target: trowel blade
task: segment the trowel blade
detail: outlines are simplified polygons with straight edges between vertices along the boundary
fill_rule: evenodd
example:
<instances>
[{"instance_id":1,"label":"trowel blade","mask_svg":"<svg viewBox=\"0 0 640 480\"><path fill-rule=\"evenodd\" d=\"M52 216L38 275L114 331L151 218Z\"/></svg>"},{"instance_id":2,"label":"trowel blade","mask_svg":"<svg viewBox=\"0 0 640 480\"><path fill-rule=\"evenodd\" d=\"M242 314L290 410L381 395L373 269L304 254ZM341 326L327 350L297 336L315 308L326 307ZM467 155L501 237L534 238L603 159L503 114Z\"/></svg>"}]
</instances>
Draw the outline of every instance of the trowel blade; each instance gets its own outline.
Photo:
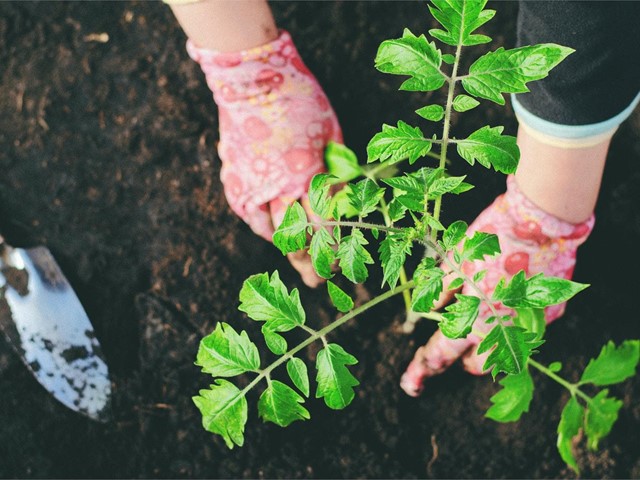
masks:
<instances>
[{"instance_id":1,"label":"trowel blade","mask_svg":"<svg viewBox=\"0 0 640 480\"><path fill-rule=\"evenodd\" d=\"M69 408L98 421L106 421L110 415L111 387L107 365L92 326L81 303L53 257L47 248L41 247L27 249L13 248L4 243L0 260L0 326L8 340L35 377L56 399Z\"/></svg>"}]
</instances>

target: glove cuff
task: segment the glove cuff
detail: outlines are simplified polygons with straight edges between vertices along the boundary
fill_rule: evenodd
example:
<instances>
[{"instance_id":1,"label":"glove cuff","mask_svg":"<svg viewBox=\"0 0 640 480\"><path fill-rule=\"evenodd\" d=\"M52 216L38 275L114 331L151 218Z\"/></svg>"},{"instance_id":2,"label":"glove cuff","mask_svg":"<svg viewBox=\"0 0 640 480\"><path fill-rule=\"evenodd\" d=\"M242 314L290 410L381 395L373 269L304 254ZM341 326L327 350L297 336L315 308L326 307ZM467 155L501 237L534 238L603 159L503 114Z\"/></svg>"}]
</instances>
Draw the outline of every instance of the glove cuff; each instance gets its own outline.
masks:
<instances>
[{"instance_id":1,"label":"glove cuff","mask_svg":"<svg viewBox=\"0 0 640 480\"><path fill-rule=\"evenodd\" d=\"M223 52L211 49L199 48L190 40L187 41L187 51L190 57L195 61L199 63L204 63L214 68L224 69L236 67L241 63L254 61L267 60L270 53L277 51L281 51L290 46L295 49L291 36L286 30L280 29L278 37L272 41L259 46L235 52Z\"/></svg>"},{"instance_id":2,"label":"glove cuff","mask_svg":"<svg viewBox=\"0 0 640 480\"><path fill-rule=\"evenodd\" d=\"M311 75L301 58L288 31L280 30L276 39L263 45L236 52L221 52L197 47L191 40L187 41L186 49L190 57L199 63L206 76L208 86L211 90L218 105L226 105L241 100L253 99L259 103L271 100L283 90L287 90L286 80L303 80Z\"/></svg>"}]
</instances>

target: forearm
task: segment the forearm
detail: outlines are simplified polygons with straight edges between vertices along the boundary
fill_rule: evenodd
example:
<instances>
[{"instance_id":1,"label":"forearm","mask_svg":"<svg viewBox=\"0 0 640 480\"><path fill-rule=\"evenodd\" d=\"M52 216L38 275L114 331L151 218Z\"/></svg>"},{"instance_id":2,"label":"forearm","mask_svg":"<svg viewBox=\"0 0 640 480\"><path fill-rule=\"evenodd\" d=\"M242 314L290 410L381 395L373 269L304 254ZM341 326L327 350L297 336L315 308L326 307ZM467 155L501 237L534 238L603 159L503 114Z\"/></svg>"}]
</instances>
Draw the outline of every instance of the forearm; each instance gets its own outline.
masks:
<instances>
[{"instance_id":1,"label":"forearm","mask_svg":"<svg viewBox=\"0 0 640 480\"><path fill-rule=\"evenodd\" d=\"M266 0L206 0L191 2L174 2L166 0L184 31L194 44L201 48L223 52L234 52L247 49L265 44L276 39L278 34L274 19Z\"/></svg>"},{"instance_id":2,"label":"forearm","mask_svg":"<svg viewBox=\"0 0 640 480\"><path fill-rule=\"evenodd\" d=\"M566 148L550 144L533 135L531 131L521 125L518 134L518 142L521 152L521 157L515 177L520 190L537 206L548 213L568 222L575 223L583 222L590 217L594 209L597 199L611 137L602 139L594 145L572 148Z\"/></svg>"}]
</instances>

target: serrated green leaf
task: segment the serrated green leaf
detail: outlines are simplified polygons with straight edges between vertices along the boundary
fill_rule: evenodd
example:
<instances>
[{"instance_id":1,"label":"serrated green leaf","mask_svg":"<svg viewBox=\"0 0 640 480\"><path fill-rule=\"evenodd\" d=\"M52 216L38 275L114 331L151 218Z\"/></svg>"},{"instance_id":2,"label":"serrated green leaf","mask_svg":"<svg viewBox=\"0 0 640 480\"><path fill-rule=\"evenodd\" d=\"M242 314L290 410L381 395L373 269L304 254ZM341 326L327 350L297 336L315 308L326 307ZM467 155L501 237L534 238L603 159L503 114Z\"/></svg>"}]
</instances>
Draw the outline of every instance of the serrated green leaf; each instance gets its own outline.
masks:
<instances>
[{"instance_id":1,"label":"serrated green leaf","mask_svg":"<svg viewBox=\"0 0 640 480\"><path fill-rule=\"evenodd\" d=\"M359 229L353 228L351 234L342 238L338 250L337 255L339 259L339 265L344 276L355 283L360 283L365 281L368 276L366 264L374 264L371 254L363 247L369 243Z\"/></svg>"},{"instance_id":2,"label":"serrated green leaf","mask_svg":"<svg viewBox=\"0 0 640 480\"><path fill-rule=\"evenodd\" d=\"M306 316L299 298L299 293L297 289L293 289L290 294L280 279L277 270L270 276L266 273L252 275L244 282L240 294L240 305L238 309L244 312L254 320L267 322L268 329L273 332L285 332L304 324Z\"/></svg>"},{"instance_id":3,"label":"serrated green leaf","mask_svg":"<svg viewBox=\"0 0 640 480\"><path fill-rule=\"evenodd\" d=\"M342 189L335 193L332 198L332 209L334 218L338 219L344 217L348 218L352 218L358 215L358 211L352 207L348 195L350 191L350 185L348 184Z\"/></svg>"},{"instance_id":4,"label":"serrated green leaf","mask_svg":"<svg viewBox=\"0 0 640 480\"><path fill-rule=\"evenodd\" d=\"M330 217L332 212L332 207L331 200L329 193L331 186L330 179L335 178L331 175L323 173L314 175L310 183L308 195L311 208L316 214L322 218L326 219ZM305 245L306 243L306 234L305 236Z\"/></svg>"},{"instance_id":5,"label":"serrated green leaf","mask_svg":"<svg viewBox=\"0 0 640 480\"><path fill-rule=\"evenodd\" d=\"M455 195L460 194L468 191L476 187L473 186L473 185L466 182L462 182L455 188L448 193L457 194Z\"/></svg>"},{"instance_id":6,"label":"serrated green leaf","mask_svg":"<svg viewBox=\"0 0 640 480\"><path fill-rule=\"evenodd\" d=\"M468 261L481 260L486 256L491 257L501 252L497 235L489 233L476 231L471 238L466 238L464 242L461 254L462 261Z\"/></svg>"},{"instance_id":7,"label":"serrated green leaf","mask_svg":"<svg viewBox=\"0 0 640 480\"><path fill-rule=\"evenodd\" d=\"M333 304L340 312L345 313L349 311L354 307L354 303L350 296L339 287L332 282L328 280L327 285L329 295Z\"/></svg>"},{"instance_id":8,"label":"serrated green leaf","mask_svg":"<svg viewBox=\"0 0 640 480\"><path fill-rule=\"evenodd\" d=\"M536 334L536 338L539 339L543 338L546 328L546 323L544 309L540 308L516 308L516 316L514 319L514 324L521 327L530 332Z\"/></svg>"},{"instance_id":9,"label":"serrated green leaf","mask_svg":"<svg viewBox=\"0 0 640 480\"><path fill-rule=\"evenodd\" d=\"M200 390L199 395L191 398L202 414L203 427L208 431L222 436L228 448L232 449L235 445L242 446L244 442L244 429L247 419L247 402L245 396L234 384L223 379L217 379L209 390Z\"/></svg>"},{"instance_id":10,"label":"serrated green leaf","mask_svg":"<svg viewBox=\"0 0 640 480\"><path fill-rule=\"evenodd\" d=\"M382 179L382 182L390 186L396 190L407 193L415 193L421 196L426 195L432 183L444 173L443 169L435 169L427 167L423 167L416 171L402 176Z\"/></svg>"},{"instance_id":11,"label":"serrated green leaf","mask_svg":"<svg viewBox=\"0 0 640 480\"><path fill-rule=\"evenodd\" d=\"M443 177L446 173L444 168L437 168L423 167L412 173L407 174L408 177L414 179L420 191L425 194L432 188L434 183L439 179Z\"/></svg>"},{"instance_id":12,"label":"serrated green leaf","mask_svg":"<svg viewBox=\"0 0 640 480\"><path fill-rule=\"evenodd\" d=\"M261 329L266 344L270 351L277 355L281 355L286 353L288 347L286 339L271 329L269 323L265 323Z\"/></svg>"},{"instance_id":13,"label":"serrated green leaf","mask_svg":"<svg viewBox=\"0 0 640 480\"><path fill-rule=\"evenodd\" d=\"M307 367L303 360L293 356L287 363L286 368L290 378L296 387L307 397L309 396L310 386Z\"/></svg>"},{"instance_id":14,"label":"serrated green leaf","mask_svg":"<svg viewBox=\"0 0 640 480\"><path fill-rule=\"evenodd\" d=\"M453 65L455 62L455 56L452 54L443 54L442 57L443 62L448 63L446 64Z\"/></svg>"},{"instance_id":15,"label":"serrated green leaf","mask_svg":"<svg viewBox=\"0 0 640 480\"><path fill-rule=\"evenodd\" d=\"M337 178L341 182L347 182L363 175L363 170L358 163L358 159L354 152L344 145L331 141L329 141L325 150L325 159L329 173Z\"/></svg>"},{"instance_id":16,"label":"serrated green leaf","mask_svg":"<svg viewBox=\"0 0 640 480\"><path fill-rule=\"evenodd\" d=\"M449 251L456 247L465 237L468 226L464 221L456 221L449 225L443 234L442 239L442 245L445 250Z\"/></svg>"},{"instance_id":17,"label":"serrated green leaf","mask_svg":"<svg viewBox=\"0 0 640 480\"><path fill-rule=\"evenodd\" d=\"M617 419L619 410L622 406L623 402L613 397L608 397L608 390L606 389L601 391L588 402L585 418L585 433L587 436L587 445L592 450L597 450L599 441L603 438L608 435Z\"/></svg>"},{"instance_id":18,"label":"serrated green leaf","mask_svg":"<svg viewBox=\"0 0 640 480\"><path fill-rule=\"evenodd\" d=\"M505 376L499 383L503 388L489 399L493 404L486 413L486 417L499 422L511 422L518 421L523 413L528 412L530 403L533 397L534 384L529 371L526 369L519 374Z\"/></svg>"},{"instance_id":19,"label":"serrated green leaf","mask_svg":"<svg viewBox=\"0 0 640 480\"><path fill-rule=\"evenodd\" d=\"M433 42L429 43L423 34L417 37L405 28L403 38L383 41L379 47L375 61L375 66L380 72L398 75L405 75L411 77L401 85L400 90L415 91L430 91L437 90L445 84L445 76L440 70L442 55Z\"/></svg>"},{"instance_id":20,"label":"serrated green leaf","mask_svg":"<svg viewBox=\"0 0 640 480\"><path fill-rule=\"evenodd\" d=\"M426 198L422 196L415 195L414 193L399 195L395 199L408 210L413 212L417 212L422 213L425 211L425 204Z\"/></svg>"},{"instance_id":21,"label":"serrated green leaf","mask_svg":"<svg viewBox=\"0 0 640 480\"><path fill-rule=\"evenodd\" d=\"M515 308L543 308L547 306L561 303L566 301L589 286L561 278L557 277L546 277L541 273L527 279L523 270L514 275L508 285L505 285L506 281L502 278L496 286L493 296L493 300L502 302L505 306Z\"/></svg>"},{"instance_id":22,"label":"serrated green leaf","mask_svg":"<svg viewBox=\"0 0 640 480\"><path fill-rule=\"evenodd\" d=\"M480 57L470 66L468 75L462 79L462 84L467 93L474 96L490 100L501 105L505 103L502 93L521 93L529 91L525 83L545 78L552 69L575 50L554 44L541 44L532 46L526 46L508 50L501 48Z\"/></svg>"},{"instance_id":23,"label":"serrated green leaf","mask_svg":"<svg viewBox=\"0 0 640 480\"><path fill-rule=\"evenodd\" d=\"M369 178L365 178L357 183L350 185L350 190L347 194L352 207L358 212L359 217L364 217L376 210L381 198L384 196L384 188L378 186L375 181Z\"/></svg>"},{"instance_id":24,"label":"serrated green leaf","mask_svg":"<svg viewBox=\"0 0 640 480\"><path fill-rule=\"evenodd\" d=\"M460 176L458 177L450 176L448 177L442 177L434 179L428 190L428 200L435 199L447 193L452 193L457 194L469 190L472 186L463 182L466 176ZM462 184L466 185L461 189Z\"/></svg>"},{"instance_id":25,"label":"serrated green leaf","mask_svg":"<svg viewBox=\"0 0 640 480\"><path fill-rule=\"evenodd\" d=\"M404 122L399 120L397 127L383 124L382 131L376 134L367 145L368 163L375 161L395 163L407 159L412 164L419 158L427 154L431 150L432 142L424 137L421 131L418 127L412 127Z\"/></svg>"},{"instance_id":26,"label":"serrated green leaf","mask_svg":"<svg viewBox=\"0 0 640 480\"><path fill-rule=\"evenodd\" d=\"M436 169L424 167L415 172L399 177L394 177L381 180L388 185L394 188L395 200L407 209L415 212L424 213L425 209L425 205L428 200L435 197L430 193L436 183L442 180L438 189L446 188L448 184L446 180L442 178L445 169ZM454 180L450 186L456 188L455 183L459 183Z\"/></svg>"},{"instance_id":27,"label":"serrated green leaf","mask_svg":"<svg viewBox=\"0 0 640 480\"><path fill-rule=\"evenodd\" d=\"M406 260L406 256L410 254L412 246L412 242L406 236L401 234L389 233L384 240L380 243L379 250L380 260L383 271L383 275L382 286L386 282L391 289L395 288L400 275L400 272Z\"/></svg>"},{"instance_id":28,"label":"serrated green leaf","mask_svg":"<svg viewBox=\"0 0 640 480\"><path fill-rule=\"evenodd\" d=\"M478 297L467 295L455 294L457 302L450 304L445 308L446 312L442 314L443 320L440 322L439 327L443 334L448 337L453 339L466 337L471 331L473 324L479 314L480 300Z\"/></svg>"},{"instance_id":29,"label":"serrated green leaf","mask_svg":"<svg viewBox=\"0 0 640 480\"><path fill-rule=\"evenodd\" d=\"M430 215L425 215L423 218L423 222L431 228L431 229L441 231L445 230L445 228L439 220L434 217Z\"/></svg>"},{"instance_id":30,"label":"serrated green leaf","mask_svg":"<svg viewBox=\"0 0 640 480\"><path fill-rule=\"evenodd\" d=\"M399 202L394 198L389 202L388 207L388 211L389 217L392 222L396 222L402 219L406 215L407 208Z\"/></svg>"},{"instance_id":31,"label":"serrated green leaf","mask_svg":"<svg viewBox=\"0 0 640 480\"><path fill-rule=\"evenodd\" d=\"M611 340L604 346L597 358L591 360L584 371L579 384L590 383L599 386L604 386L619 383L635 375L636 368L640 359L640 340L626 340L618 348Z\"/></svg>"},{"instance_id":32,"label":"serrated green leaf","mask_svg":"<svg viewBox=\"0 0 640 480\"><path fill-rule=\"evenodd\" d=\"M427 201L427 197L422 193L420 188L417 184L411 188L407 188L407 190L399 189L394 189L394 201L402 207L405 213L408 210L424 213L425 208L425 202ZM389 180L396 184L400 184L404 182L395 180L406 179L406 182L415 183L415 180L407 176L405 177L399 177L387 179L382 181Z\"/></svg>"},{"instance_id":33,"label":"serrated green leaf","mask_svg":"<svg viewBox=\"0 0 640 480\"><path fill-rule=\"evenodd\" d=\"M539 340L535 340L535 335L518 326L504 326L498 323L489 333L478 346L477 353L481 354L494 348L489 355L483 367L484 370L490 370L494 379L498 373L503 372L507 374L517 374L523 371L526 365L528 359L538 346L545 342ZM506 321L510 318L506 316Z\"/></svg>"},{"instance_id":34,"label":"serrated green leaf","mask_svg":"<svg viewBox=\"0 0 640 480\"><path fill-rule=\"evenodd\" d=\"M296 420L303 420L311 418L309 412L300 404L304 402L304 398L297 394L292 388L285 384L276 380L273 380L259 398L258 405L258 409L259 415L265 422L270 421L282 427L286 427Z\"/></svg>"},{"instance_id":35,"label":"serrated green leaf","mask_svg":"<svg viewBox=\"0 0 640 480\"><path fill-rule=\"evenodd\" d=\"M437 122L443 119L444 115L444 108L440 105L429 105L416 110L416 113L423 118L427 120Z\"/></svg>"},{"instance_id":36,"label":"serrated green leaf","mask_svg":"<svg viewBox=\"0 0 640 480\"><path fill-rule=\"evenodd\" d=\"M306 213L304 209L298 202L295 202L287 208L282 222L273 234L273 244L285 255L289 253L304 249L307 239L307 232L308 222Z\"/></svg>"},{"instance_id":37,"label":"serrated green leaf","mask_svg":"<svg viewBox=\"0 0 640 480\"><path fill-rule=\"evenodd\" d=\"M460 277L455 277L449 284L447 289L450 290L455 290L463 286L464 282L464 278Z\"/></svg>"},{"instance_id":38,"label":"serrated green leaf","mask_svg":"<svg viewBox=\"0 0 640 480\"><path fill-rule=\"evenodd\" d=\"M201 340L197 356L196 365L202 367L203 372L219 377L232 377L250 371L257 371L260 366L260 359L257 347L248 337L247 333L243 331L239 334L228 324L220 322L212 333Z\"/></svg>"},{"instance_id":39,"label":"serrated green leaf","mask_svg":"<svg viewBox=\"0 0 640 480\"><path fill-rule=\"evenodd\" d=\"M434 301L438 298L442 291L443 287L442 279L445 273L439 268L434 267L433 259L427 258L422 260L416 269L413 278L415 286L412 292L412 310L416 312L427 312L431 311Z\"/></svg>"},{"instance_id":40,"label":"serrated green leaf","mask_svg":"<svg viewBox=\"0 0 640 480\"><path fill-rule=\"evenodd\" d=\"M355 396L353 388L359 384L358 380L354 377L348 369L346 365L353 365L357 364L357 359L348 353L340 346L336 344L329 344L318 353L316 361L317 375L316 379L318 384L316 394L316 398L323 398L328 407L334 409L341 409L349 405Z\"/></svg>"},{"instance_id":41,"label":"serrated green leaf","mask_svg":"<svg viewBox=\"0 0 640 480\"><path fill-rule=\"evenodd\" d=\"M470 165L474 165L475 161L487 168L493 167L496 171L508 174L515 172L519 161L520 155L519 148L516 143L516 137L502 134L504 127L500 126L495 127L485 126L469 135L466 139L456 140L457 150L460 156L467 161Z\"/></svg>"},{"instance_id":42,"label":"serrated green leaf","mask_svg":"<svg viewBox=\"0 0 640 480\"><path fill-rule=\"evenodd\" d=\"M578 435L583 424L584 412L583 407L578 403L576 399L572 396L565 406L562 412L560 421L557 430L558 435L557 442L557 447L562 459L578 474L580 473L573 451L573 438Z\"/></svg>"},{"instance_id":43,"label":"serrated green leaf","mask_svg":"<svg viewBox=\"0 0 640 480\"><path fill-rule=\"evenodd\" d=\"M456 96L453 102L453 107L455 111L460 112L465 112L470 110L478 106L480 102L473 98L467 95L461 94Z\"/></svg>"},{"instance_id":44,"label":"serrated green leaf","mask_svg":"<svg viewBox=\"0 0 640 480\"><path fill-rule=\"evenodd\" d=\"M487 272L486 268L475 273L472 280L475 283L479 283L486 275L488 271Z\"/></svg>"},{"instance_id":45,"label":"serrated green leaf","mask_svg":"<svg viewBox=\"0 0 640 480\"><path fill-rule=\"evenodd\" d=\"M314 269L319 276L329 280L333 275L332 270L332 266L335 261L335 251L332 246L336 243L332 236L323 227L314 232L312 239L310 243L309 252Z\"/></svg>"},{"instance_id":46,"label":"serrated green leaf","mask_svg":"<svg viewBox=\"0 0 640 480\"><path fill-rule=\"evenodd\" d=\"M435 19L445 28L445 30L433 29L429 31L430 35L447 44L455 46L459 45L468 46L476 45L489 42L492 39L488 36L472 33L478 28L495 16L495 10L483 10L487 0L462 1L460 0L432 0L433 6L428 6Z\"/></svg>"}]
</instances>

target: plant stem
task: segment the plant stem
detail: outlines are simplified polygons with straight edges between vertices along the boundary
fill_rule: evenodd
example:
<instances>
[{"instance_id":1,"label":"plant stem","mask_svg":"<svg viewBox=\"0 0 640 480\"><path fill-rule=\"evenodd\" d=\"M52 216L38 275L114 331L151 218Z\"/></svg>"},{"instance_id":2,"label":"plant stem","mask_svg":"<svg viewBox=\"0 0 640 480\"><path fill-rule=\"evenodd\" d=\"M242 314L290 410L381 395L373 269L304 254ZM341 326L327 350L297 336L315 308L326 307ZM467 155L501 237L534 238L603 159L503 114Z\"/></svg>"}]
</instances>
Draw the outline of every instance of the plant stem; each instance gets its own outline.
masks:
<instances>
[{"instance_id":1,"label":"plant stem","mask_svg":"<svg viewBox=\"0 0 640 480\"><path fill-rule=\"evenodd\" d=\"M408 315L412 311L411 304L411 293L406 289L403 293L403 298L405 306L405 309ZM403 285L408 282L407 275L403 265L399 273L400 284Z\"/></svg>"},{"instance_id":2,"label":"plant stem","mask_svg":"<svg viewBox=\"0 0 640 480\"><path fill-rule=\"evenodd\" d=\"M400 228L388 227L383 225L375 224L364 222L342 221L323 221L319 222L308 222L306 226L319 227L335 226L350 227L361 228L373 230L377 230L395 233L402 233L404 230Z\"/></svg>"},{"instance_id":3,"label":"plant stem","mask_svg":"<svg viewBox=\"0 0 640 480\"><path fill-rule=\"evenodd\" d=\"M449 143L449 135L451 115L457 78L457 74L460 58L462 43L459 39L456 49L455 58L452 68L452 72L449 82L445 112L442 140L439 163L439 168L444 168L446 163L448 143ZM433 217L439 221L441 210L442 196L438 196L435 200L433 213ZM437 238L437 232L433 229L430 237L432 242L435 242Z\"/></svg>"},{"instance_id":4,"label":"plant stem","mask_svg":"<svg viewBox=\"0 0 640 480\"><path fill-rule=\"evenodd\" d=\"M302 324L304 325L300 325L300 329L301 328L311 335L313 335L317 332L315 330L311 328L306 325Z\"/></svg>"},{"instance_id":5,"label":"plant stem","mask_svg":"<svg viewBox=\"0 0 640 480\"><path fill-rule=\"evenodd\" d=\"M419 316L423 318L439 322L443 321L444 318L442 314L438 312L432 311L430 312L421 312L417 314Z\"/></svg>"},{"instance_id":6,"label":"plant stem","mask_svg":"<svg viewBox=\"0 0 640 480\"><path fill-rule=\"evenodd\" d=\"M358 307L341 317L322 329L311 334L310 337L288 351L260 372L239 394L244 395L256 385L264 378L268 376L270 372L290 359L298 352L319 339L323 339L327 334L334 330L353 318L374 306L404 291L414 287L414 282L410 281L404 285L401 285L378 296Z\"/></svg>"},{"instance_id":7,"label":"plant stem","mask_svg":"<svg viewBox=\"0 0 640 480\"><path fill-rule=\"evenodd\" d=\"M564 379L543 365L534 360L529 358L527 362L530 365L543 373L555 381L569 390L572 396L579 395L588 405L591 401L591 397L590 397L580 390L577 384L573 384Z\"/></svg>"}]
</instances>

